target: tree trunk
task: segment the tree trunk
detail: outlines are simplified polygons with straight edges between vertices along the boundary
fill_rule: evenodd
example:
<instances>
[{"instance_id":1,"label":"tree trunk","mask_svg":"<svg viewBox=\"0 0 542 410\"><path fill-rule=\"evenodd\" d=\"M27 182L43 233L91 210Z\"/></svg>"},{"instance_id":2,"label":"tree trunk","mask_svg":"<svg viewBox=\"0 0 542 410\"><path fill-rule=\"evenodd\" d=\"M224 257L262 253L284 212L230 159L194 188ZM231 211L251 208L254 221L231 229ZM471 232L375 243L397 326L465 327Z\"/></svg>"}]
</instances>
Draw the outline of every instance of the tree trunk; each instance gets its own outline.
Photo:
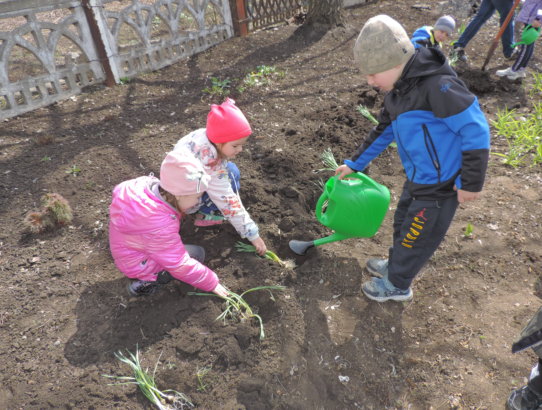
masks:
<instances>
[{"instance_id":1,"label":"tree trunk","mask_svg":"<svg viewBox=\"0 0 542 410\"><path fill-rule=\"evenodd\" d=\"M344 0L308 0L308 11L306 21L306 25L323 25L329 27L339 26L343 24L342 5Z\"/></svg>"}]
</instances>

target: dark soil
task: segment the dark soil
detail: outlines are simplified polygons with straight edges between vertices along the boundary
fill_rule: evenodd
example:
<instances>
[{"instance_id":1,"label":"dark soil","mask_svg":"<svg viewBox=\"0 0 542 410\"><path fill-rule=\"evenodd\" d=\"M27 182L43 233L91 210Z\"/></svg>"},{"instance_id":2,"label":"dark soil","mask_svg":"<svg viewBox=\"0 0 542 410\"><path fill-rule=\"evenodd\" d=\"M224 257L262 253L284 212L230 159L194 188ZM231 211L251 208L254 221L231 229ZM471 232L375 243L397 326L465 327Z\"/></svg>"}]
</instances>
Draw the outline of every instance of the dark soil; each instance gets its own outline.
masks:
<instances>
[{"instance_id":1,"label":"dark soil","mask_svg":"<svg viewBox=\"0 0 542 410\"><path fill-rule=\"evenodd\" d=\"M368 257L385 256L390 242L392 214L404 177L394 148L387 149L371 166L371 177L390 188L393 203L380 231L371 239L351 239L314 248L302 257L294 255L287 246L290 239L310 240L331 233L315 220L314 207L320 192L318 181L330 175L318 172L321 153L329 146L339 162L351 154L370 130L371 124L354 109L362 103L376 113L383 97L368 86L352 64L352 45L366 18L385 12L400 20L409 32L447 12L466 22L471 8L466 2L428 2L427 7L411 1L384 1L346 11L346 25L326 32L309 32L291 24L232 39L186 61L112 88L97 87L67 101L4 122L0 132L2 170L0 210L4 227L0 235L0 266L3 284L0 302L0 409L152 408L135 385L115 386L104 375L131 376L130 369L115 358L114 352L139 349L143 366L156 371L157 386L186 393L200 409L492 409L501 408L512 389L524 384L535 355L530 351L512 355L509 347L540 304L537 293L542 264L540 195L542 180L539 166L513 169L502 164L500 157L492 155L483 199L461 207L443 245L415 281L413 302L376 304L360 294L360 284L369 277L364 267ZM195 229L190 218L182 227L183 240L206 247L209 266L217 272L225 285L238 293L259 285L286 285L284 292L254 292L246 298L263 318L266 339L259 341L257 322L238 323L215 321L222 307L219 299L187 295L193 288L174 282L148 298L128 298L125 279L115 267L108 249L107 224L111 189L120 181L158 171L162 159L180 137L204 125L209 104L222 101L203 92L212 77L237 80L260 65L274 66L286 74L269 84L231 93L255 129L249 145L236 161L242 173L242 197L268 245L284 259L296 259L297 269L285 269L272 262L232 249L239 237L230 225ZM529 81L513 82L496 78L494 70L506 66L499 46L485 73L479 70L498 25L494 17L469 45L470 65L457 70L477 95L489 119L506 106L528 114L533 102L529 97ZM45 192L58 192L70 202L74 212L73 225L40 234L31 234L23 222L26 213L38 207ZM507 142L493 132L492 151L505 152ZM209 369L202 389L195 374L204 367ZM535 55L530 70L542 69L540 58ZM473 238L463 236L468 223L474 227Z\"/></svg>"}]
</instances>

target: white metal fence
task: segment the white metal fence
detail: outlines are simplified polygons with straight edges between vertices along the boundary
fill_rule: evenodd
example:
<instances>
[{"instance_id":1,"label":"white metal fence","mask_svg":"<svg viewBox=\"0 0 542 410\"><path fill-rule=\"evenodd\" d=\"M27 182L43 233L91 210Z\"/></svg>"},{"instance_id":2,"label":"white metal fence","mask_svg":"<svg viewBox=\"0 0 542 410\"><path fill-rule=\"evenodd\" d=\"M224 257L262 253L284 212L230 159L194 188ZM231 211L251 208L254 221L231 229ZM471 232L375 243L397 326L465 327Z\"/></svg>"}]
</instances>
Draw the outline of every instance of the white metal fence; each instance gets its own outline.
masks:
<instances>
[{"instance_id":1,"label":"white metal fence","mask_svg":"<svg viewBox=\"0 0 542 410\"><path fill-rule=\"evenodd\" d=\"M9 0L0 3L0 119L8 118L44 106L80 93L83 87L98 83L108 82L112 84L125 77L132 77L142 72L155 70L202 51L233 36L233 31L228 0Z\"/></svg>"}]
</instances>

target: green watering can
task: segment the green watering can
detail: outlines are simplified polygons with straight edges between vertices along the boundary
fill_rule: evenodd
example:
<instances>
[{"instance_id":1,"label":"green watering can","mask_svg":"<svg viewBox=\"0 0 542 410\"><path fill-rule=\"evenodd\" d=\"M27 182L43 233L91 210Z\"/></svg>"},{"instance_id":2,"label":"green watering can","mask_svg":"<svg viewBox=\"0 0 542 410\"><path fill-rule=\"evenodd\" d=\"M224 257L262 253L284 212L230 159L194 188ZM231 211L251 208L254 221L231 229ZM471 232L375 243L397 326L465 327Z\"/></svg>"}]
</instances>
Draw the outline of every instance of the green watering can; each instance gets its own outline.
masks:
<instances>
[{"instance_id":1,"label":"green watering can","mask_svg":"<svg viewBox=\"0 0 542 410\"><path fill-rule=\"evenodd\" d=\"M540 27L536 28L530 25L528 25L523 29L521 37L521 41L512 44L512 48L522 44L529 45L535 42L539 36L540 34Z\"/></svg>"},{"instance_id":2,"label":"green watering can","mask_svg":"<svg viewBox=\"0 0 542 410\"><path fill-rule=\"evenodd\" d=\"M315 211L317 219L320 223L334 231L333 235L311 241L290 240L289 245L293 252L301 256L311 247L349 238L360 237L372 237L378 230L382 223L388 209L390 201L390 192L385 186L379 184L363 173L356 172L347 176L348 179L339 180L337 176L331 177L326 183L323 191L317 203Z\"/></svg>"}]
</instances>

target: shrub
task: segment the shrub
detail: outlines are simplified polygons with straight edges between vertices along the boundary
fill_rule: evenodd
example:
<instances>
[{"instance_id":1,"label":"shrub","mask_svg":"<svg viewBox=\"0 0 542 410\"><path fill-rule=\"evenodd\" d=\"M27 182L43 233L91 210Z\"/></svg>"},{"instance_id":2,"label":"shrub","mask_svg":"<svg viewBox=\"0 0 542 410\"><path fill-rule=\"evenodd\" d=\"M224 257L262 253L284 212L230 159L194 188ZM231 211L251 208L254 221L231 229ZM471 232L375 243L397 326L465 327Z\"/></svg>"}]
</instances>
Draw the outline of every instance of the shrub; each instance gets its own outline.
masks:
<instances>
[{"instance_id":1,"label":"shrub","mask_svg":"<svg viewBox=\"0 0 542 410\"><path fill-rule=\"evenodd\" d=\"M71 207L66 199L59 194L55 193L47 193L41 197L42 208L38 211L35 210L31 211L25 216L24 221L25 225L29 228L32 233L40 233L53 228L70 224L73 218L73 213Z\"/></svg>"}]
</instances>

